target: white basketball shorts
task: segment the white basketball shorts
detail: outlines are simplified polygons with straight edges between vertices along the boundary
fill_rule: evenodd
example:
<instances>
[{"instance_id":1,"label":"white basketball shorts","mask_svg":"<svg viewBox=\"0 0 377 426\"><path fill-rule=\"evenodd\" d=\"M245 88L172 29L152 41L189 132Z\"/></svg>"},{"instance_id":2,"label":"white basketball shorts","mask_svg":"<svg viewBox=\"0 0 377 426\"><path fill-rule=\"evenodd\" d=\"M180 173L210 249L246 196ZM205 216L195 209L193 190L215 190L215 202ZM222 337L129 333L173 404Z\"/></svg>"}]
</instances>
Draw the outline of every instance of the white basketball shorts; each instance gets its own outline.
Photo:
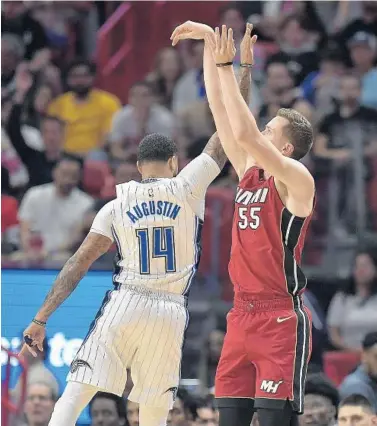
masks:
<instances>
[{"instance_id":1,"label":"white basketball shorts","mask_svg":"<svg viewBox=\"0 0 377 426\"><path fill-rule=\"evenodd\" d=\"M108 291L100 309L87 335L72 364L67 380L88 384L121 396L124 390L127 377L127 368L131 369L134 386L129 397L131 401L151 406L172 408L179 382L182 351L185 330L188 323L188 313L184 297L180 295L169 294L129 285L124 285L116 289Z\"/></svg>"}]
</instances>

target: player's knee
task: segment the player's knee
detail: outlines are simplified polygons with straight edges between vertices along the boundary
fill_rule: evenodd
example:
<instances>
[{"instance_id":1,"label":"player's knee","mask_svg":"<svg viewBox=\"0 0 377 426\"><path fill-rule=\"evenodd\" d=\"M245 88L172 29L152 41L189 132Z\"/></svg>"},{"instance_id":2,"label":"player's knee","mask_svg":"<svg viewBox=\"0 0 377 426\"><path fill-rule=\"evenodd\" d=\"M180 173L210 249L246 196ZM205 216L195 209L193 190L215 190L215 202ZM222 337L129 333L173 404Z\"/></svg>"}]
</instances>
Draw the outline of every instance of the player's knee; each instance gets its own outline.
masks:
<instances>
[{"instance_id":1,"label":"player's knee","mask_svg":"<svg viewBox=\"0 0 377 426\"><path fill-rule=\"evenodd\" d=\"M166 426L169 410L168 408L156 407L152 407L141 404L139 406L139 421L140 425L145 426Z\"/></svg>"}]
</instances>

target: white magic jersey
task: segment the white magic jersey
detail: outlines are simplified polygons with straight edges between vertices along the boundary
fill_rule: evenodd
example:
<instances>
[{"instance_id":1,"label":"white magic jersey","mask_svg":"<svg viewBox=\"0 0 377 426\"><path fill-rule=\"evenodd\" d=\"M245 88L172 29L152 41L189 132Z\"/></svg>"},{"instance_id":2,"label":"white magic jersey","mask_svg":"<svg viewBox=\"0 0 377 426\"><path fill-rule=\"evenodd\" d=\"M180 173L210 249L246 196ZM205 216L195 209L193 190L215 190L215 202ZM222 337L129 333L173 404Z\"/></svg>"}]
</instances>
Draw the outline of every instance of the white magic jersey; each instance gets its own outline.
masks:
<instances>
[{"instance_id":1,"label":"white magic jersey","mask_svg":"<svg viewBox=\"0 0 377 426\"><path fill-rule=\"evenodd\" d=\"M115 283L147 287L153 290L185 295L188 291L199 262L201 229L204 216L204 203L205 193L209 185L220 172L218 165L209 155L203 153L187 165L174 179L150 179L140 183L133 181L117 186L117 198L103 207L94 220L91 231L106 236L115 242L118 250L118 256L113 279Z\"/></svg>"}]
</instances>

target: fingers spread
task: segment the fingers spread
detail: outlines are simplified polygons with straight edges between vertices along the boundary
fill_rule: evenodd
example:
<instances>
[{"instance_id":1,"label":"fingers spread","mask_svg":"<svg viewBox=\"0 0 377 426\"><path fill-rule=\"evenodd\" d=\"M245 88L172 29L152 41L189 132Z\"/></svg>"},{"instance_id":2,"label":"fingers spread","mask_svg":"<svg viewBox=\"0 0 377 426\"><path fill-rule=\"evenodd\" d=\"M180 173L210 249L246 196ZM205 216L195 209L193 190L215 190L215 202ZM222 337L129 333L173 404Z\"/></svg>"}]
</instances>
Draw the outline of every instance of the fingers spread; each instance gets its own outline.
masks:
<instances>
[{"instance_id":1,"label":"fingers spread","mask_svg":"<svg viewBox=\"0 0 377 426\"><path fill-rule=\"evenodd\" d=\"M215 47L216 51L220 51L221 45L220 34L219 27L216 27L215 32Z\"/></svg>"},{"instance_id":2,"label":"fingers spread","mask_svg":"<svg viewBox=\"0 0 377 426\"><path fill-rule=\"evenodd\" d=\"M31 354L35 357L37 357L37 353L34 348L28 345L27 348Z\"/></svg>"},{"instance_id":3,"label":"fingers spread","mask_svg":"<svg viewBox=\"0 0 377 426\"><path fill-rule=\"evenodd\" d=\"M19 351L19 356L23 357L27 351L28 349L27 350L27 346L28 345L24 344L23 345L20 352Z\"/></svg>"},{"instance_id":4,"label":"fingers spread","mask_svg":"<svg viewBox=\"0 0 377 426\"><path fill-rule=\"evenodd\" d=\"M233 37L233 33L232 28L230 28L228 29L227 40L227 49L229 52L233 51L234 42Z\"/></svg>"},{"instance_id":5,"label":"fingers spread","mask_svg":"<svg viewBox=\"0 0 377 426\"><path fill-rule=\"evenodd\" d=\"M227 47L227 29L226 25L222 25L221 40L221 50L220 48L221 53L225 53L225 51Z\"/></svg>"},{"instance_id":6,"label":"fingers spread","mask_svg":"<svg viewBox=\"0 0 377 426\"><path fill-rule=\"evenodd\" d=\"M250 37L251 36L251 32L253 27L252 24L248 23L247 22L245 35Z\"/></svg>"}]
</instances>

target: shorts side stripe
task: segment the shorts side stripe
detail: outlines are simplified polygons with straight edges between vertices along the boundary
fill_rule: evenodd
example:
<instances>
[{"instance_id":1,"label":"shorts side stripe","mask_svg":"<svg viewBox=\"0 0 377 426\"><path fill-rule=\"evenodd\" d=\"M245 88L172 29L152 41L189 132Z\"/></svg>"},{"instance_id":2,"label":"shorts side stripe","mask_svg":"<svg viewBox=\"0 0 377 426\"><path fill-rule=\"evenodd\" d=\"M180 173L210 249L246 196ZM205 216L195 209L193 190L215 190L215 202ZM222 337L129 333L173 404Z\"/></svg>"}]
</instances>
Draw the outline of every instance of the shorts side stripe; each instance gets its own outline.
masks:
<instances>
[{"instance_id":1,"label":"shorts side stripe","mask_svg":"<svg viewBox=\"0 0 377 426\"><path fill-rule=\"evenodd\" d=\"M295 352L295 360L293 384L293 406L294 410L300 413L303 412L304 396L306 376L307 366L309 360L310 348L310 321L308 316L302 306L300 299L298 297L294 299L295 311L297 318L297 340Z\"/></svg>"}]
</instances>

